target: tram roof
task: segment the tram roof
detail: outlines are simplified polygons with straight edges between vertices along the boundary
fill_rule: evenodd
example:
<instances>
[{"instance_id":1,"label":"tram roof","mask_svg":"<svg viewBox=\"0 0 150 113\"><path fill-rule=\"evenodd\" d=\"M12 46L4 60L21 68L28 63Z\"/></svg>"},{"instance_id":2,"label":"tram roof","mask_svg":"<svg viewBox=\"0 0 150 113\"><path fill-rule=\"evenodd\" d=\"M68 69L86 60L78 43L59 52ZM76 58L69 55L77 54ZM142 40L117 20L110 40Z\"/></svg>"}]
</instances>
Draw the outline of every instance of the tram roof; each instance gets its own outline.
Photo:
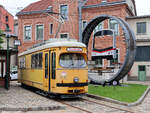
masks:
<instances>
[{"instance_id":1,"label":"tram roof","mask_svg":"<svg viewBox=\"0 0 150 113\"><path fill-rule=\"evenodd\" d=\"M18 55L19 56L25 55L28 54L39 51L45 49L50 48L65 47L86 47L86 45L80 42L78 42L74 40L63 40L65 41L61 40L55 41L57 40L53 41L48 41L44 44L37 47L32 48L23 52Z\"/></svg>"}]
</instances>

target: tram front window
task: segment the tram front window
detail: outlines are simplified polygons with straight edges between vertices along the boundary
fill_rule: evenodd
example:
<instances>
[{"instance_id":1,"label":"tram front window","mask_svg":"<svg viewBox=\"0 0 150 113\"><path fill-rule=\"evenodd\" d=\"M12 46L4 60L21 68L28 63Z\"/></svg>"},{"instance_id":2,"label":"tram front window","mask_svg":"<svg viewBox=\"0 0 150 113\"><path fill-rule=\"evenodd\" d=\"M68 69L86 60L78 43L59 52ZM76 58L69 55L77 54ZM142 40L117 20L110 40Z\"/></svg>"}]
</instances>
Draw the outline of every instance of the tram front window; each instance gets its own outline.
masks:
<instances>
[{"instance_id":1,"label":"tram front window","mask_svg":"<svg viewBox=\"0 0 150 113\"><path fill-rule=\"evenodd\" d=\"M84 58L81 54L75 53L65 53L61 55L60 58L60 66L64 67L65 68L85 68L87 66L86 62Z\"/></svg>"}]
</instances>

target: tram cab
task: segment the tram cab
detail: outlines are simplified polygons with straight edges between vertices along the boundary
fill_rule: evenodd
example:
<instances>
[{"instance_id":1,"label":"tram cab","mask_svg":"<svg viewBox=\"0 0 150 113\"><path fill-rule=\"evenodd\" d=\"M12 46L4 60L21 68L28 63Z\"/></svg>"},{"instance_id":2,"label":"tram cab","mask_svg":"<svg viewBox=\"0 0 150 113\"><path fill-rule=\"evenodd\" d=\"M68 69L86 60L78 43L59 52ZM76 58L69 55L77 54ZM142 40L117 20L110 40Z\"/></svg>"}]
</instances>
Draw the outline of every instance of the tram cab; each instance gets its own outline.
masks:
<instances>
[{"instance_id":1,"label":"tram cab","mask_svg":"<svg viewBox=\"0 0 150 113\"><path fill-rule=\"evenodd\" d=\"M88 89L88 76L87 57L87 53L86 46L82 43L72 40L50 40L50 41L43 44L37 47L31 49L19 54L19 81L23 84L38 88L50 94L70 94L72 95L83 94L87 93Z\"/></svg>"}]
</instances>

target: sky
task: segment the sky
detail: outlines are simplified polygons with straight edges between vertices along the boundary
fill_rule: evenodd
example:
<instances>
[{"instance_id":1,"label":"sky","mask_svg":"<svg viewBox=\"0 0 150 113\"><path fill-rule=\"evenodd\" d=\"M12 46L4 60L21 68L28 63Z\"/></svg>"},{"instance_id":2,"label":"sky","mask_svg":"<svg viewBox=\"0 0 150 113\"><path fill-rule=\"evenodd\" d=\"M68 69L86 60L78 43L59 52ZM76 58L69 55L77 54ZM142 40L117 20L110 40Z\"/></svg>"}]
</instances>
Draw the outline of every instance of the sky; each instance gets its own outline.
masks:
<instances>
[{"instance_id":1,"label":"sky","mask_svg":"<svg viewBox=\"0 0 150 113\"><path fill-rule=\"evenodd\" d=\"M40 0L0 0L0 5L3 5L11 14L15 16L17 12L18 12L22 9L24 8L31 3L38 1ZM135 0L136 4L137 14L138 16L143 15L150 15L150 0Z\"/></svg>"}]
</instances>

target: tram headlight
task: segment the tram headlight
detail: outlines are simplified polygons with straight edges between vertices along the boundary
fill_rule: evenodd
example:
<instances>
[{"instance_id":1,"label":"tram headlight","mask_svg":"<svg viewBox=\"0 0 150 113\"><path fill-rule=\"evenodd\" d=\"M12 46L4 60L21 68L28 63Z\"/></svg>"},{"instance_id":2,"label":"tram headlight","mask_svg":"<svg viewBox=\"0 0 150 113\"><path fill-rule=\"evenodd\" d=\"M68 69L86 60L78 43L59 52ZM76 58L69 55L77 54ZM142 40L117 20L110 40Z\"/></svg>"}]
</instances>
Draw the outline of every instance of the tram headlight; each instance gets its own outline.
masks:
<instances>
[{"instance_id":1,"label":"tram headlight","mask_svg":"<svg viewBox=\"0 0 150 113\"><path fill-rule=\"evenodd\" d=\"M62 72L61 74L61 78L62 76L63 78L67 76L67 73L66 72Z\"/></svg>"},{"instance_id":2,"label":"tram headlight","mask_svg":"<svg viewBox=\"0 0 150 113\"><path fill-rule=\"evenodd\" d=\"M79 78L77 77L75 77L74 80L75 83L78 83L79 82Z\"/></svg>"}]
</instances>

